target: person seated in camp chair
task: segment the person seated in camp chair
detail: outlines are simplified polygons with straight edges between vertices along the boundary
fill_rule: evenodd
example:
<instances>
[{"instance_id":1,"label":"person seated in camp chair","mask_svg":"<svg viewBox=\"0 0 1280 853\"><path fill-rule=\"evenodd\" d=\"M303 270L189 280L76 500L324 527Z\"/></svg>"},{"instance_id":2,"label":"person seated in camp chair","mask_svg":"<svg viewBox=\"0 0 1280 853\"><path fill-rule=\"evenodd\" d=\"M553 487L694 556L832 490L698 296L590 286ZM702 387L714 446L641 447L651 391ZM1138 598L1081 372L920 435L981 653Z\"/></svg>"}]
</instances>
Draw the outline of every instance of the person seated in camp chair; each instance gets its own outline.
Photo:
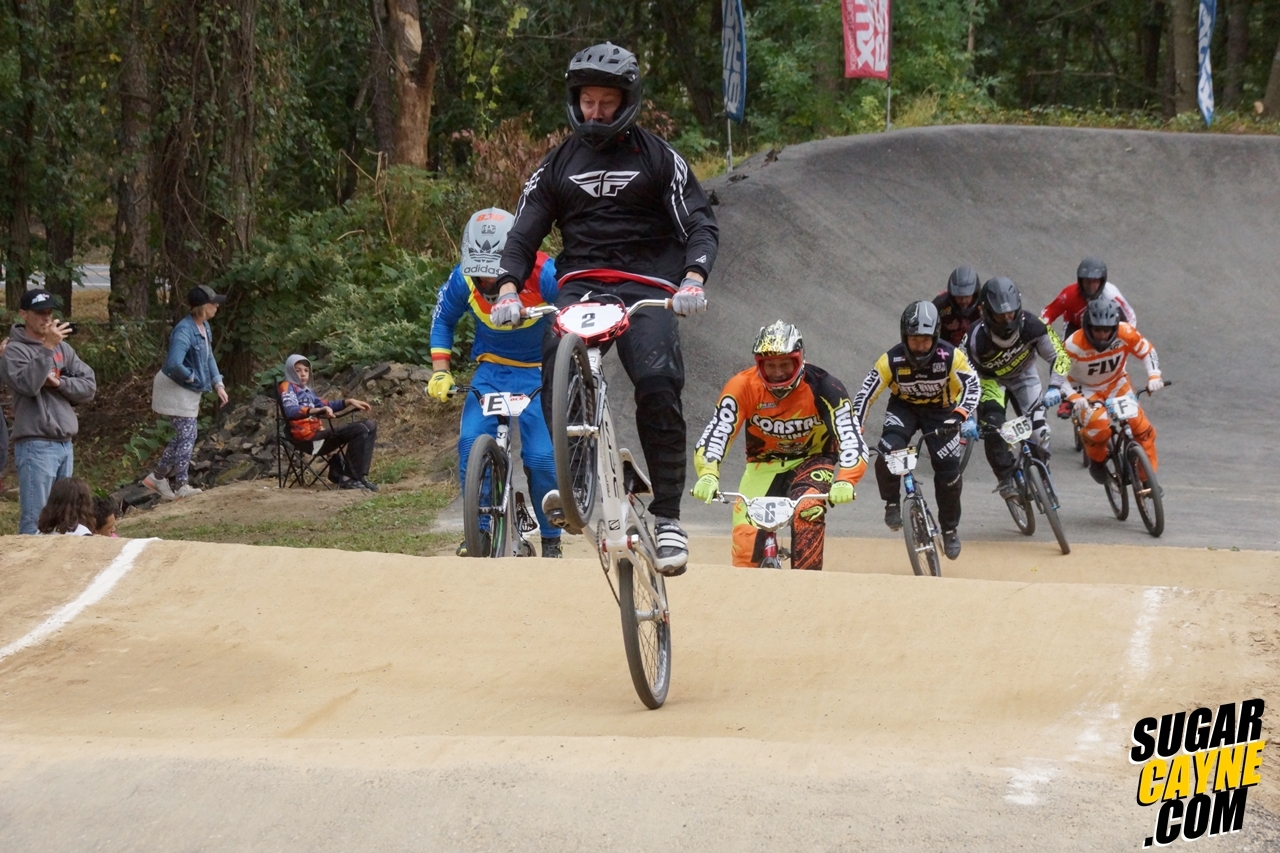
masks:
<instances>
[{"instance_id":1,"label":"person seated in camp chair","mask_svg":"<svg viewBox=\"0 0 1280 853\"><path fill-rule=\"evenodd\" d=\"M357 399L327 400L320 398L310 386L311 365L304 356L293 354L286 361L284 371L286 379L279 383L277 391L292 440L299 442L324 441L317 455L325 455L339 449L344 450L345 468L338 475L339 487L343 489L362 489L376 492L379 488L369 481L368 477L377 431L376 421L368 419L339 424L334 422L338 417L355 411L368 412L371 404Z\"/></svg>"}]
</instances>

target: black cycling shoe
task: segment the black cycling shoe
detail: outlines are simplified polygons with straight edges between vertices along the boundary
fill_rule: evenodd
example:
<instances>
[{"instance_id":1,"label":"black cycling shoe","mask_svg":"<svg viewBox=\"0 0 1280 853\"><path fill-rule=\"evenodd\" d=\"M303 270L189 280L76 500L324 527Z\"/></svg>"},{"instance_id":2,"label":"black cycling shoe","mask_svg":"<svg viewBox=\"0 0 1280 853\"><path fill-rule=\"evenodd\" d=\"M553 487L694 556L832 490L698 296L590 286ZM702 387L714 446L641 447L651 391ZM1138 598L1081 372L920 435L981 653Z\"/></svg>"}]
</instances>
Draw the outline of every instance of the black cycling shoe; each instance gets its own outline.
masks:
<instances>
[{"instance_id":1,"label":"black cycling shoe","mask_svg":"<svg viewBox=\"0 0 1280 853\"><path fill-rule=\"evenodd\" d=\"M1007 477L999 481L997 489L1001 497L1006 500L1017 500L1020 496L1019 491L1016 483L1013 477Z\"/></svg>"},{"instance_id":2,"label":"black cycling shoe","mask_svg":"<svg viewBox=\"0 0 1280 853\"><path fill-rule=\"evenodd\" d=\"M902 521L900 503L894 502L890 503L886 503L884 519L886 525L892 530L896 531L901 529L902 525Z\"/></svg>"},{"instance_id":3,"label":"black cycling shoe","mask_svg":"<svg viewBox=\"0 0 1280 853\"><path fill-rule=\"evenodd\" d=\"M944 550L945 555L949 560L953 560L957 559L961 551L961 542L956 529L944 530L942 534L943 538Z\"/></svg>"},{"instance_id":4,"label":"black cycling shoe","mask_svg":"<svg viewBox=\"0 0 1280 853\"><path fill-rule=\"evenodd\" d=\"M1105 462L1096 462L1090 458L1088 469L1091 476L1098 484L1105 484L1108 476Z\"/></svg>"},{"instance_id":5,"label":"black cycling shoe","mask_svg":"<svg viewBox=\"0 0 1280 853\"><path fill-rule=\"evenodd\" d=\"M546 537L542 537L541 541L542 553L542 557L556 559L561 558L562 554L560 538L556 537L552 538Z\"/></svg>"}]
</instances>

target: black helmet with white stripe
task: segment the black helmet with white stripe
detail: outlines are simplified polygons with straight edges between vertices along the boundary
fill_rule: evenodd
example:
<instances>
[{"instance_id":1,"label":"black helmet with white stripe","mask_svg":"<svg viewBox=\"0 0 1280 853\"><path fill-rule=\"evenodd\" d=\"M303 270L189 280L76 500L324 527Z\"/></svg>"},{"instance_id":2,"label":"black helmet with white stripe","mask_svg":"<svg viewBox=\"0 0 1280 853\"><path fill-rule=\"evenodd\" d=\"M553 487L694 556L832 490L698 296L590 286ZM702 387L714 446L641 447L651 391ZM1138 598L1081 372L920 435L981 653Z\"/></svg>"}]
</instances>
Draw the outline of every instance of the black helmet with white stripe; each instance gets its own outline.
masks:
<instances>
[{"instance_id":1,"label":"black helmet with white stripe","mask_svg":"<svg viewBox=\"0 0 1280 853\"><path fill-rule=\"evenodd\" d=\"M636 56L629 51L607 42L581 50L571 60L566 73L567 109L569 124L574 133L597 149L604 147L635 125L640 111L642 98L642 81ZM580 106L580 91L586 85L619 89L623 99L611 122L607 123L585 119Z\"/></svg>"},{"instance_id":2,"label":"black helmet with white stripe","mask_svg":"<svg viewBox=\"0 0 1280 853\"><path fill-rule=\"evenodd\" d=\"M1086 301L1091 300L1098 296L1107 283L1108 275L1108 270L1104 261L1097 257L1091 256L1085 258L1079 265L1077 271L1077 283L1080 295ZM1086 287L1086 281L1097 283Z\"/></svg>"},{"instance_id":3,"label":"black helmet with white stripe","mask_svg":"<svg viewBox=\"0 0 1280 853\"><path fill-rule=\"evenodd\" d=\"M908 362L917 368L923 367L931 360L938 343L940 332L939 313L931 301L918 301L908 305L901 318L901 338ZM929 351L923 354L914 353L908 342L909 336L925 336L931 336L932 344Z\"/></svg>"},{"instance_id":4,"label":"black helmet with white stripe","mask_svg":"<svg viewBox=\"0 0 1280 853\"><path fill-rule=\"evenodd\" d=\"M1017 342L1022 324L1021 311L1022 305L1020 293L1015 283L1007 277L999 276L989 280L984 284L980 299L983 321L996 344L1001 347L1008 348Z\"/></svg>"},{"instance_id":5,"label":"black helmet with white stripe","mask_svg":"<svg viewBox=\"0 0 1280 853\"><path fill-rule=\"evenodd\" d=\"M1112 348L1118 334L1118 326L1121 320L1121 312L1115 301L1109 298L1099 298L1089 302L1083 317L1083 329L1086 339L1100 353Z\"/></svg>"}]
</instances>

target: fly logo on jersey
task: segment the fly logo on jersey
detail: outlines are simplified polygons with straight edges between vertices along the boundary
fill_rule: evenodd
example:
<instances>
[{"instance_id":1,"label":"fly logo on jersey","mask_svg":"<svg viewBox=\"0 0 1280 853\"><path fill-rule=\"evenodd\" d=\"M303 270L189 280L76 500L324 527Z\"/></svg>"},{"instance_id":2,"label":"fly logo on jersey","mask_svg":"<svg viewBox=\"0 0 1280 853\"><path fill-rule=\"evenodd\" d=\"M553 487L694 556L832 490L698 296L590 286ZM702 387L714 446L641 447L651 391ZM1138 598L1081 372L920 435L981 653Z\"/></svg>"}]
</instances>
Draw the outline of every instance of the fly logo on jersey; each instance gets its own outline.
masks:
<instances>
[{"instance_id":1,"label":"fly logo on jersey","mask_svg":"<svg viewBox=\"0 0 1280 853\"><path fill-rule=\"evenodd\" d=\"M721 401L716 414L716 418L709 427L703 441L705 448L705 455L707 459L717 461L723 460L725 454L727 443L732 435L737 421L738 405L734 397L724 396Z\"/></svg>"},{"instance_id":2,"label":"fly logo on jersey","mask_svg":"<svg viewBox=\"0 0 1280 853\"><path fill-rule=\"evenodd\" d=\"M1111 358L1103 359L1089 363L1087 371L1087 375L1103 375L1113 371L1117 368L1124 357L1123 352Z\"/></svg>"},{"instance_id":3,"label":"fly logo on jersey","mask_svg":"<svg viewBox=\"0 0 1280 853\"><path fill-rule=\"evenodd\" d=\"M834 426L839 439L840 447L839 464L841 468L847 469L855 467L860 460L858 434L854 424L851 401L846 400L834 413Z\"/></svg>"},{"instance_id":4,"label":"fly logo on jersey","mask_svg":"<svg viewBox=\"0 0 1280 853\"><path fill-rule=\"evenodd\" d=\"M638 175L639 171L607 171L600 170L571 176L569 179L594 198L613 197L632 180Z\"/></svg>"},{"instance_id":5,"label":"fly logo on jersey","mask_svg":"<svg viewBox=\"0 0 1280 853\"><path fill-rule=\"evenodd\" d=\"M811 431L821 420L815 416L792 419L773 419L756 415L751 418L751 423L758 429L765 434L772 437L802 435Z\"/></svg>"}]
</instances>

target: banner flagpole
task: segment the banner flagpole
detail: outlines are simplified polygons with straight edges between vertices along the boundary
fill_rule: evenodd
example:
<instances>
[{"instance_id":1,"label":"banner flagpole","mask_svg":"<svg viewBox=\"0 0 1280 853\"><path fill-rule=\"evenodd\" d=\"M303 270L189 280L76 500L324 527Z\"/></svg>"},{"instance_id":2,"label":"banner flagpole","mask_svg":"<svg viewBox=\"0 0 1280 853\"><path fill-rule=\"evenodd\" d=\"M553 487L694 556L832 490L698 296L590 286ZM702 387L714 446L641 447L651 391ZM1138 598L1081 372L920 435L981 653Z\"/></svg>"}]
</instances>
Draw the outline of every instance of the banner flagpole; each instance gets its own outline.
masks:
<instances>
[{"instance_id":1,"label":"banner flagpole","mask_svg":"<svg viewBox=\"0 0 1280 853\"><path fill-rule=\"evenodd\" d=\"M727 137L728 141L727 152L728 171L733 171L732 127L732 120L726 117Z\"/></svg>"},{"instance_id":2,"label":"banner flagpole","mask_svg":"<svg viewBox=\"0 0 1280 853\"><path fill-rule=\"evenodd\" d=\"M722 0L722 42L723 64L722 92L726 118L727 146L727 171L733 171L732 122L743 122L745 110L746 60L745 26L740 0Z\"/></svg>"},{"instance_id":3,"label":"banner flagpole","mask_svg":"<svg viewBox=\"0 0 1280 853\"><path fill-rule=\"evenodd\" d=\"M891 128L891 84L887 83L886 102L886 132Z\"/></svg>"}]
</instances>

